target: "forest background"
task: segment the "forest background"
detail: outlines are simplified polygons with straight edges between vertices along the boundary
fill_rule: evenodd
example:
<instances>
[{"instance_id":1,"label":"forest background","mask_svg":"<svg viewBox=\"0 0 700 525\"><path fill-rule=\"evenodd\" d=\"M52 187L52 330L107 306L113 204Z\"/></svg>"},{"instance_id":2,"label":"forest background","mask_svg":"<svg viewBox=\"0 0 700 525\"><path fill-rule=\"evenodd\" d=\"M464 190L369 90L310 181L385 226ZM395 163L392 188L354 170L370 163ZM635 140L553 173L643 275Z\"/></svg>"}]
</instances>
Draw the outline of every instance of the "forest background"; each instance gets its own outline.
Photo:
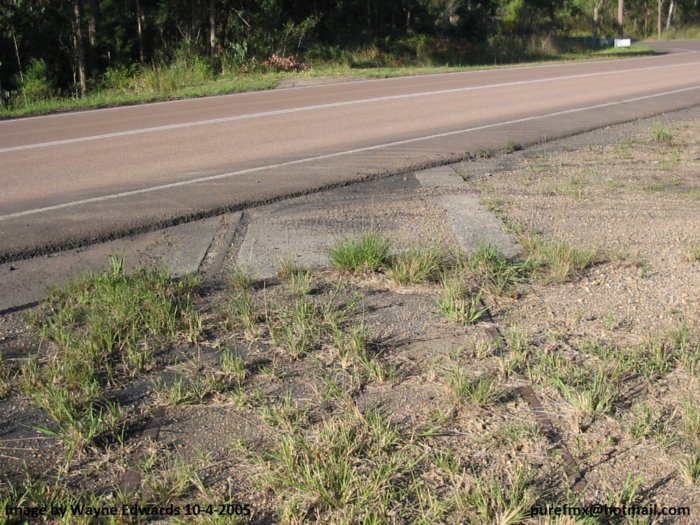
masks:
<instances>
[{"instance_id":1,"label":"forest background","mask_svg":"<svg viewBox=\"0 0 700 525\"><path fill-rule=\"evenodd\" d=\"M274 87L285 74L388 76L387 68L399 74L410 68L447 68L543 60L601 52L602 38L624 34L636 38L668 36L700 37L700 6L696 0L332 0L3 0L0 4L0 117L46 112L74 107L94 107L123 103Z\"/></svg>"}]
</instances>

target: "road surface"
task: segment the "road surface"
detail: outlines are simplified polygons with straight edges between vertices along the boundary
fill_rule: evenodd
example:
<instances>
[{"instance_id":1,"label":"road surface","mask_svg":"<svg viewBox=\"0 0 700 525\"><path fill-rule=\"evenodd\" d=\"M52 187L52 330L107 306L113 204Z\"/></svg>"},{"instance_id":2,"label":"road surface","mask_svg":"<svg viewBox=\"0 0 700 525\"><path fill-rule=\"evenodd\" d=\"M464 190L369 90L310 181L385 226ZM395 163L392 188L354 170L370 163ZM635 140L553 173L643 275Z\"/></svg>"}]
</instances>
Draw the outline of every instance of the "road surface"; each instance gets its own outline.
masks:
<instances>
[{"instance_id":1,"label":"road surface","mask_svg":"<svg viewBox=\"0 0 700 525\"><path fill-rule=\"evenodd\" d=\"M674 42L657 45L665 54L632 59L498 69L381 80L366 80L11 120L0 122L0 261L7 261L54 249L78 245L222 211L234 209L410 167L442 162L482 148L499 148L508 142L531 143L700 104L700 42Z\"/></svg>"}]
</instances>

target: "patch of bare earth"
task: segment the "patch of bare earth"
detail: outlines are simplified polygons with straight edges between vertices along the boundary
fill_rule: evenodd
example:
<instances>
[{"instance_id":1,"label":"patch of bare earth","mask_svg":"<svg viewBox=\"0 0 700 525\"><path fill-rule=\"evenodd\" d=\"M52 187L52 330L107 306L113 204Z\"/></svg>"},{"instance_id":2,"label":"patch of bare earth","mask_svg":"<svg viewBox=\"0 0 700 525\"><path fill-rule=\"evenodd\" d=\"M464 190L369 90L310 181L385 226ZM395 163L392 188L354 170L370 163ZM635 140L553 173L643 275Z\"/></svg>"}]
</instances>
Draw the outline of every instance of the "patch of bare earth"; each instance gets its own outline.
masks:
<instances>
[{"instance_id":1,"label":"patch of bare earth","mask_svg":"<svg viewBox=\"0 0 700 525\"><path fill-rule=\"evenodd\" d=\"M555 415L563 439L586 473L586 497L598 501L606 490L622 486L628 478L639 479L639 493L660 505L686 505L692 508L693 518L668 518L669 522L700 523L700 490L678 466L691 456L697 457L700 436L682 431L700 408L699 354L700 320L700 264L694 248L700 239L700 124L697 120L667 125L659 123L607 145L597 145L571 151L566 148L533 148L511 171L480 178L476 183L483 197L524 237L530 232L580 248L596 249L597 262L577 280L557 285L534 284L499 318L502 325L519 331L528 342L533 361L538 365L530 373L548 413ZM609 376L615 398L607 413L582 430L577 423L576 407L552 378L574 376L584 367L603 367ZM578 392L587 393L587 386L581 385Z\"/></svg>"}]
</instances>

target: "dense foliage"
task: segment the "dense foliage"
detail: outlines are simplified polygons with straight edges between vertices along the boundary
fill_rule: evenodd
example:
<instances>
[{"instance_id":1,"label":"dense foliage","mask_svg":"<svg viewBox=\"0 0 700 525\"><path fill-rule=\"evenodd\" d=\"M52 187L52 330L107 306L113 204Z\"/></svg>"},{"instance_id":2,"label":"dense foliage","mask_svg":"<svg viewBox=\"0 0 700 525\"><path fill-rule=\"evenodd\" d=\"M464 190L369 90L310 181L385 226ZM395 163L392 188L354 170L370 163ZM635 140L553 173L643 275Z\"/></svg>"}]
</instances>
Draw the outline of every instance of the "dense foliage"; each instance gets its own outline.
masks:
<instances>
[{"instance_id":1,"label":"dense foliage","mask_svg":"<svg viewBox=\"0 0 700 525\"><path fill-rule=\"evenodd\" d=\"M125 88L134 75L159 65L181 64L188 75L207 77L213 73L248 70L277 64L270 56L293 57L306 62L334 62L352 66L399 65L414 63L452 64L507 60L514 48L522 50L537 39L537 46L563 35L611 35L617 32L617 0L193 0L4 0L0 5L0 106L9 104L10 96L25 103L56 95L80 95L96 87ZM700 11L696 0L626 0L626 33L649 36L661 25L665 28L697 22Z\"/></svg>"}]
</instances>

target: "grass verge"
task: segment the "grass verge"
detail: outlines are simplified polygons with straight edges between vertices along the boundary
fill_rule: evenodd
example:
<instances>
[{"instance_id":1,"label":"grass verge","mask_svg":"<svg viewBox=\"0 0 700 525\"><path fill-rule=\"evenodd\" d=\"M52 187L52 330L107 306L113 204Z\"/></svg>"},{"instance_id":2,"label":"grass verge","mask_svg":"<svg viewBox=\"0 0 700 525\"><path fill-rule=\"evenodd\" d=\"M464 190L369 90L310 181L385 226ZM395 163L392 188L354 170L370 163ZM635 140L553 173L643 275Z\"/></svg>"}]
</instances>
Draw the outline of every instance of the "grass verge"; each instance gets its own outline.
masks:
<instances>
[{"instance_id":1,"label":"grass verge","mask_svg":"<svg viewBox=\"0 0 700 525\"><path fill-rule=\"evenodd\" d=\"M58 426L58 430L42 429L46 433L59 437L73 452L101 438L111 439L123 431L125 415L119 406L106 398L106 390L121 380L152 367L157 346L174 341L179 334L192 330L197 323L191 322L197 317L194 304L199 282L192 278L174 281L165 270L141 270L129 276L125 273L122 259L112 256L110 269L100 274L84 277L53 291L31 320L43 339L51 343L49 360L42 368L32 361L22 369L24 390L48 413Z\"/></svg>"}]
</instances>

